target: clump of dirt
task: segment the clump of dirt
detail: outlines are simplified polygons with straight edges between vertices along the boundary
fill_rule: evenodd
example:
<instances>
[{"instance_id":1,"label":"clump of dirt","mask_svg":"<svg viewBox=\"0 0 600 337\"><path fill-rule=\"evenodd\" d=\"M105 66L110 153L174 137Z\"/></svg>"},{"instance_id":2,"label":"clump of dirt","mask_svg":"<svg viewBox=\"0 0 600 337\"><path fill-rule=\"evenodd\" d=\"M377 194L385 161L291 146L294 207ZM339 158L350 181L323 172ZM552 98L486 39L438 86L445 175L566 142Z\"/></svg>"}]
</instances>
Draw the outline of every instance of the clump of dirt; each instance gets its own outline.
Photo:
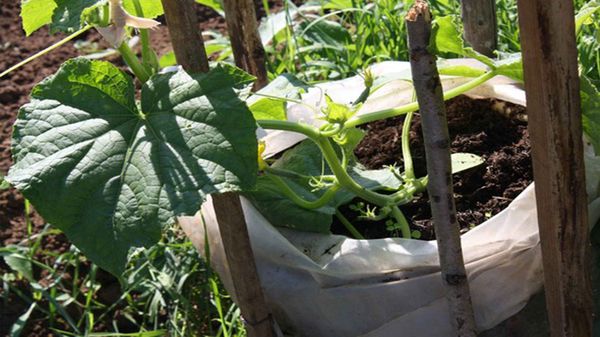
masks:
<instances>
[{"instance_id":1,"label":"clump of dirt","mask_svg":"<svg viewBox=\"0 0 600 337\"><path fill-rule=\"evenodd\" d=\"M474 169L454 175L454 193L457 211L457 219L463 232L485 221L502 210L533 181L529 139L526 123L518 119L508 117L496 110L500 107L511 112L511 116L522 116L526 114L524 107L507 103L501 104L492 99L472 99L466 96L461 96L447 102L446 105L452 152L466 152L481 156L486 162ZM355 150L355 154L360 162L369 168L374 169L387 165L397 164L402 168L401 138L404 116L370 123L366 127L367 135ZM427 194L423 193L401 208L414 229L420 231L422 239L430 240L435 238ZM410 131L410 144L416 175L420 177L426 175L426 166L420 118L416 112ZM391 236L383 223L354 221L360 231L370 238L378 238ZM341 211L350 218L355 218L357 214L346 206ZM341 224L335 223L332 228L334 232L347 234Z\"/></svg>"}]
</instances>

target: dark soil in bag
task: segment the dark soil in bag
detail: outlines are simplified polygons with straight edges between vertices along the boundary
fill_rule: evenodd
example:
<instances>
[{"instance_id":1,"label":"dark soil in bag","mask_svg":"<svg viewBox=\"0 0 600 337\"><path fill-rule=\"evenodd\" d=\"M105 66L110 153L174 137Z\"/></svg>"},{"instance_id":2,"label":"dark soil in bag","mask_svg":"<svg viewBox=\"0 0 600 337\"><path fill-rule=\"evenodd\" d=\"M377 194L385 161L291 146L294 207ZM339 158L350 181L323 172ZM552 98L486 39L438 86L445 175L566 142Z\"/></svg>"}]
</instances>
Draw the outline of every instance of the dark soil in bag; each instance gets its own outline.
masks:
<instances>
[{"instance_id":1,"label":"dark soil in bag","mask_svg":"<svg viewBox=\"0 0 600 337\"><path fill-rule=\"evenodd\" d=\"M453 175L457 217L462 233L482 223L507 207L509 203L533 181L530 148L526 119L526 112L524 107L492 99L473 99L466 96L460 96L447 102L446 106L452 153L462 152L471 153L482 157L486 162L475 168ZM364 128L368 133L354 152L361 163L371 169L375 169L394 164L402 167L401 137L404 116L370 123ZM420 231L422 240L435 240L427 193L423 193L401 208L411 225L411 229ZM413 118L410 134L410 143L416 176L421 177L427 174L420 118L417 112ZM367 238L379 238L392 236L384 222L360 221L354 220L358 214L345 205L341 210ZM334 221L332 232L340 234L349 235L342 224Z\"/></svg>"}]
</instances>

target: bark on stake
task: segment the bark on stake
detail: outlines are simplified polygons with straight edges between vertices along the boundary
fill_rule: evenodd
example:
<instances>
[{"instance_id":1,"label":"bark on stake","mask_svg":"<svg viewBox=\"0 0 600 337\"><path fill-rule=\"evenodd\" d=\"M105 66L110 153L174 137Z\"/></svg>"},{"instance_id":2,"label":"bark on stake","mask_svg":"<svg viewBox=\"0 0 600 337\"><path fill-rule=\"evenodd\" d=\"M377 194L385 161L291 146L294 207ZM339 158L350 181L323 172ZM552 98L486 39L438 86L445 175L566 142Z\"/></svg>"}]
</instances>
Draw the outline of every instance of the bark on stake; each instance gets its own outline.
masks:
<instances>
[{"instance_id":1,"label":"bark on stake","mask_svg":"<svg viewBox=\"0 0 600 337\"><path fill-rule=\"evenodd\" d=\"M464 36L466 41L477 51L489 57L494 57L494 52L497 48L497 33L496 0L461 0L462 10L462 19L464 27Z\"/></svg>"},{"instance_id":2,"label":"bark on stake","mask_svg":"<svg viewBox=\"0 0 600 337\"><path fill-rule=\"evenodd\" d=\"M198 26L198 19L190 0L162 0L165 16L170 34L175 56L178 63L184 67L187 71L194 72L208 72L209 65L201 32Z\"/></svg>"},{"instance_id":3,"label":"bark on stake","mask_svg":"<svg viewBox=\"0 0 600 337\"><path fill-rule=\"evenodd\" d=\"M426 154L427 170L429 178L428 191L438 246L442 278L446 287L451 323L456 332L454 336L471 337L476 336L474 319L469 287L464 264L453 195L450 154L449 148L450 144L442 88L436 64L436 58L428 50L431 33L431 15L427 1L417 0L405 18L407 25L412 76L420 110Z\"/></svg>"},{"instance_id":4,"label":"bark on stake","mask_svg":"<svg viewBox=\"0 0 600 337\"><path fill-rule=\"evenodd\" d=\"M590 249L582 139L580 95L575 32L573 0L518 0L518 8L523 56L525 84L529 122L528 126L531 142L540 235L543 258L546 302L552 336L584 337L592 335L592 294L590 278Z\"/></svg>"},{"instance_id":5,"label":"bark on stake","mask_svg":"<svg viewBox=\"0 0 600 337\"><path fill-rule=\"evenodd\" d=\"M252 0L224 0L224 8L226 15L226 20L232 48L236 65L257 77L254 89L258 89L264 87L268 82L265 61L265 53L260 36L258 32L255 5Z\"/></svg>"},{"instance_id":6,"label":"bark on stake","mask_svg":"<svg viewBox=\"0 0 600 337\"><path fill-rule=\"evenodd\" d=\"M241 312L246 324L246 329L248 337L273 337L273 320L267 308L258 276L242 209L238 195L234 193L225 193L223 194L213 195L213 202L226 257ZM177 61L186 71L194 73L207 72L209 67L192 0L162 0L163 6Z\"/></svg>"}]
</instances>

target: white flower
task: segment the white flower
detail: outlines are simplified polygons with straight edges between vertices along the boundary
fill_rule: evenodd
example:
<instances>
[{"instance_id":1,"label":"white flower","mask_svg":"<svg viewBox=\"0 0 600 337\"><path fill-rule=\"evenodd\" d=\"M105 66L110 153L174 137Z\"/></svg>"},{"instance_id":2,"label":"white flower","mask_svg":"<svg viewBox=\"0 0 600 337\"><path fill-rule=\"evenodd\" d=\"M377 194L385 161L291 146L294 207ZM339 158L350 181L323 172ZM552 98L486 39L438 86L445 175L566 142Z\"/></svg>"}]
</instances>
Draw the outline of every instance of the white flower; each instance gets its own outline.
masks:
<instances>
[{"instance_id":1,"label":"white flower","mask_svg":"<svg viewBox=\"0 0 600 337\"><path fill-rule=\"evenodd\" d=\"M126 12L122 4L122 0L109 0L109 4L111 20L111 25L104 27L96 27L100 34L112 45L116 47L120 46L124 39L126 30L125 29L126 26L143 29L153 29L160 24L159 22L151 19L144 18L133 16Z\"/></svg>"}]
</instances>

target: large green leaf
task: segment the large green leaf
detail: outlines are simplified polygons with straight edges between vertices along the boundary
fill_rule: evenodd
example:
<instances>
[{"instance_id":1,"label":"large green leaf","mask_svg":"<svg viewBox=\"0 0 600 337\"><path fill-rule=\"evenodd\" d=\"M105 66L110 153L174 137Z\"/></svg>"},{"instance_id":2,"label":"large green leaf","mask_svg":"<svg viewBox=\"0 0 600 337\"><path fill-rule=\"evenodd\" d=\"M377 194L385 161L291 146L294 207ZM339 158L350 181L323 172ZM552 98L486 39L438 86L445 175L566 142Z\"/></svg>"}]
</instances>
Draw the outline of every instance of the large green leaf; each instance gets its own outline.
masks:
<instances>
[{"instance_id":1,"label":"large green leaf","mask_svg":"<svg viewBox=\"0 0 600 337\"><path fill-rule=\"evenodd\" d=\"M435 20L433 36L431 43L436 52L441 53L450 53L478 60L489 67L495 70L497 75L503 75L522 82L523 80L523 68L521 54L516 53L505 55L499 60L493 60L486 56L479 53L466 44L462 36L462 28L457 19L453 16L440 17ZM461 76L473 76L477 74L469 68L460 69L456 67L442 70L445 74Z\"/></svg>"},{"instance_id":2,"label":"large green leaf","mask_svg":"<svg viewBox=\"0 0 600 337\"><path fill-rule=\"evenodd\" d=\"M284 169L308 176L317 176L325 174L332 174L325 162L320 149L312 140L305 140L294 147L286 151L276 162L272 164L272 167L280 169Z\"/></svg>"},{"instance_id":3,"label":"large green leaf","mask_svg":"<svg viewBox=\"0 0 600 337\"><path fill-rule=\"evenodd\" d=\"M458 24L458 19L453 16L442 16L444 17L439 17L434 21L433 32L431 43L433 49L439 53L449 53L456 54L461 56L473 58L489 66L493 66L493 61L488 57L477 52L466 44L462 36L462 27Z\"/></svg>"},{"instance_id":4,"label":"large green leaf","mask_svg":"<svg viewBox=\"0 0 600 337\"><path fill-rule=\"evenodd\" d=\"M20 15L22 19L22 24L27 36L29 35L38 29L51 22L53 13L57 6L55 2L50 0L25 0L21 2L21 10Z\"/></svg>"},{"instance_id":5,"label":"large green leaf","mask_svg":"<svg viewBox=\"0 0 600 337\"><path fill-rule=\"evenodd\" d=\"M433 27L433 38L432 42L435 48L439 52L445 52L452 53L463 56L465 44L460 31L453 16L443 16L435 19Z\"/></svg>"},{"instance_id":6,"label":"large green leaf","mask_svg":"<svg viewBox=\"0 0 600 337\"><path fill-rule=\"evenodd\" d=\"M24 29L28 35L45 25L50 23L51 32L74 32L82 27L81 15L85 9L102 2L101 0L23 0L21 6L21 14ZM163 15L164 11L160 0L139 0L143 13L142 17L153 18ZM123 0L123 6L130 14L138 16L134 4L134 0Z\"/></svg>"},{"instance_id":7,"label":"large green leaf","mask_svg":"<svg viewBox=\"0 0 600 337\"><path fill-rule=\"evenodd\" d=\"M71 33L78 30L82 27L81 16L82 12L87 8L96 4L100 0L53 0L56 2L57 6L52 16L52 22L50 26L52 32L58 32L58 31Z\"/></svg>"},{"instance_id":8,"label":"large green leaf","mask_svg":"<svg viewBox=\"0 0 600 337\"><path fill-rule=\"evenodd\" d=\"M48 78L33 89L31 102L23 107L15 124L13 139L14 164L6 179L22 191L46 220L63 230L72 241L97 264L116 274L122 271L130 246L150 246L159 239L162 226L172 222L174 215L195 214L207 194L252 188L256 180L257 158L256 124L249 110L233 88L239 85L229 72L218 67L205 74L191 76L183 71L153 76L142 88L141 112L135 104L133 83L129 77L110 63L76 58L64 64L55 75Z\"/></svg>"}]
</instances>

